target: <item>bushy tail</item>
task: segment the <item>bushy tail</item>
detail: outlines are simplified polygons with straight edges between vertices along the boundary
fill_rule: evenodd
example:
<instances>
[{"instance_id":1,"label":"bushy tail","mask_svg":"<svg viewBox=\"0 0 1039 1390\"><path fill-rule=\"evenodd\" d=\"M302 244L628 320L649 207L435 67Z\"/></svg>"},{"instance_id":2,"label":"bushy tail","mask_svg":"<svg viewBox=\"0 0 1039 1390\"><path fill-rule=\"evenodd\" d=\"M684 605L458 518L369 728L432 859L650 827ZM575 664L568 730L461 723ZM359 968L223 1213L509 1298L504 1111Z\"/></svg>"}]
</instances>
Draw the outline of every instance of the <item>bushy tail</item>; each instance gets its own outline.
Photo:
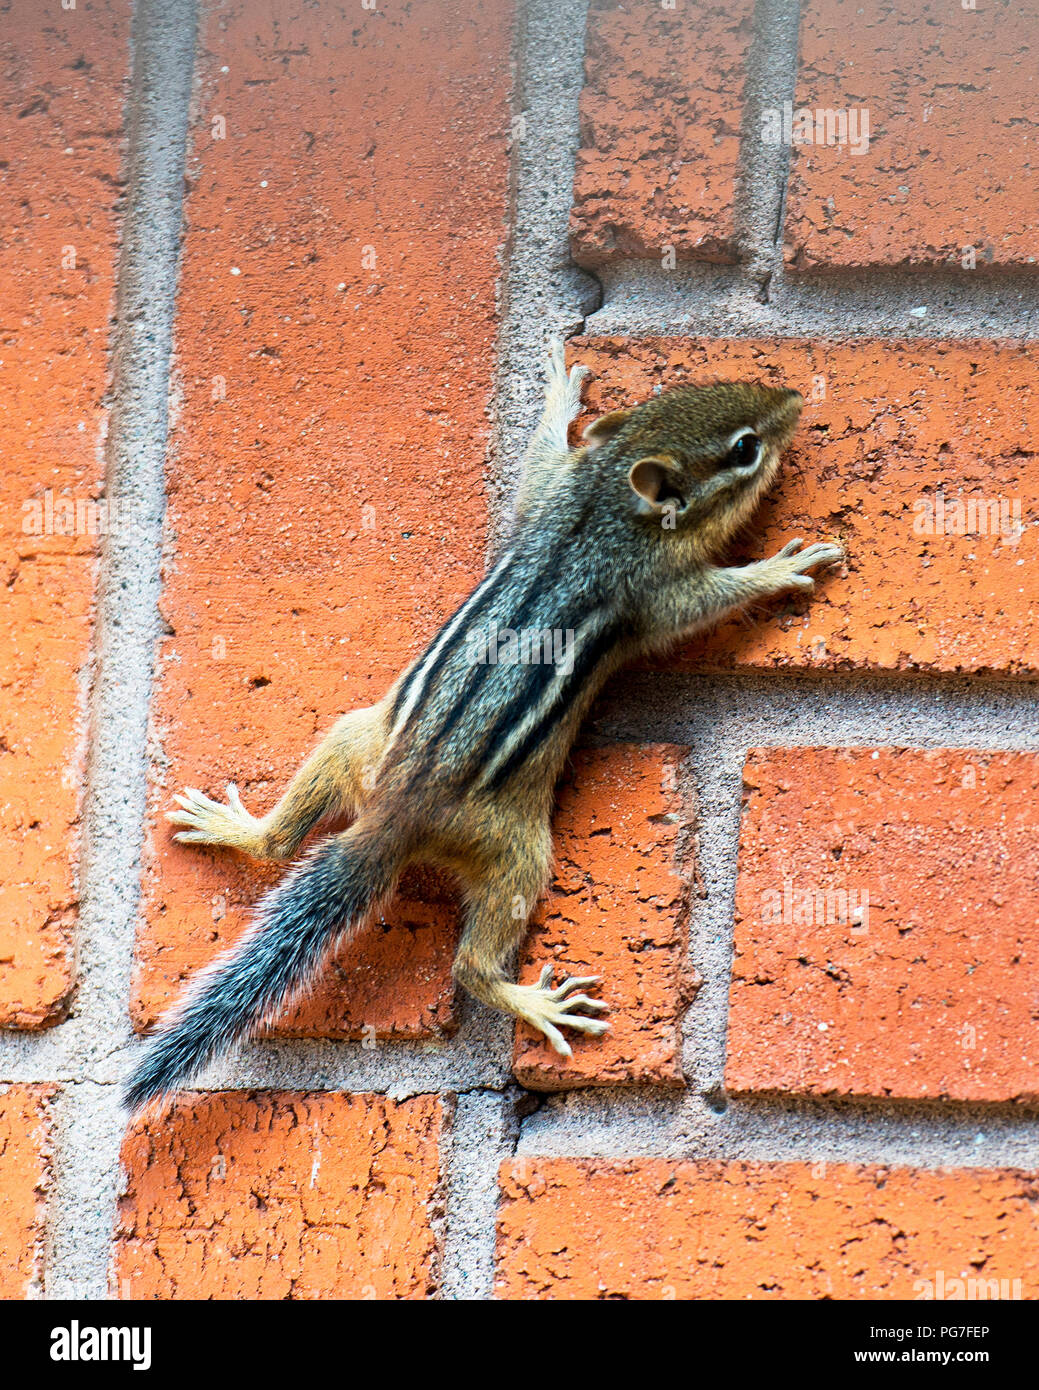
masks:
<instances>
[{"instance_id":1,"label":"bushy tail","mask_svg":"<svg viewBox=\"0 0 1039 1390\"><path fill-rule=\"evenodd\" d=\"M399 856L388 852L387 841L358 823L345 832L323 842L260 901L254 922L237 943L197 976L181 1000L162 1021L127 1084L124 1101L132 1113L175 1090L217 1056L244 1038L314 977L334 941L348 929L393 885Z\"/></svg>"}]
</instances>

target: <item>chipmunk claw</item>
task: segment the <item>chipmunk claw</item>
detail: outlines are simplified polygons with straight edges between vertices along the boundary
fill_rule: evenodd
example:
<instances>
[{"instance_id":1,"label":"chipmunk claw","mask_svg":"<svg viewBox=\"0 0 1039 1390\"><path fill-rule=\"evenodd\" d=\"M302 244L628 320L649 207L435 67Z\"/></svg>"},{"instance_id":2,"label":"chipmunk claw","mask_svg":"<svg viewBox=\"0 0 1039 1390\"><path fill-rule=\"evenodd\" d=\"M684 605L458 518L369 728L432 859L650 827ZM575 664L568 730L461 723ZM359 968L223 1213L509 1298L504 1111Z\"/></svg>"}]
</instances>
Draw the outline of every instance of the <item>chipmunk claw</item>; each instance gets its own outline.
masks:
<instances>
[{"instance_id":1,"label":"chipmunk claw","mask_svg":"<svg viewBox=\"0 0 1039 1390\"><path fill-rule=\"evenodd\" d=\"M832 542L815 542L803 549L804 540L801 536L788 541L772 559L777 560L788 560L796 556L798 571L829 563L834 563L844 559L844 550L839 544Z\"/></svg>"},{"instance_id":2,"label":"chipmunk claw","mask_svg":"<svg viewBox=\"0 0 1039 1390\"><path fill-rule=\"evenodd\" d=\"M838 544L830 542L817 542L798 552L797 556L799 568L812 568L842 561L845 557L843 548Z\"/></svg>"},{"instance_id":3,"label":"chipmunk claw","mask_svg":"<svg viewBox=\"0 0 1039 1390\"><path fill-rule=\"evenodd\" d=\"M554 337L550 344L547 364L546 397L549 403L558 400L563 407L567 423L575 418L581 409L581 394L583 381L591 374L591 369L583 364L576 364L567 372L565 360L565 345L561 337Z\"/></svg>"},{"instance_id":4,"label":"chipmunk claw","mask_svg":"<svg viewBox=\"0 0 1039 1390\"><path fill-rule=\"evenodd\" d=\"M607 1022L573 1011L579 1008L604 1011L608 1005L583 993L574 993L599 982L599 977L566 977L555 989L551 986L553 966L547 965L542 969L537 985L516 987L523 993L517 1008L517 1015L543 1034L555 1052L566 1059L572 1056L572 1049L559 1030L564 1026L597 1038L606 1033L610 1026Z\"/></svg>"},{"instance_id":5,"label":"chipmunk claw","mask_svg":"<svg viewBox=\"0 0 1039 1390\"><path fill-rule=\"evenodd\" d=\"M174 839L181 843L202 844L220 844L233 843L244 827L252 827L255 822L243 805L235 783L229 783L226 790L228 801L226 805L211 798L197 789L188 787L174 798L181 809L167 812L165 817L172 825L187 827L174 834Z\"/></svg>"},{"instance_id":6,"label":"chipmunk claw","mask_svg":"<svg viewBox=\"0 0 1039 1390\"><path fill-rule=\"evenodd\" d=\"M842 561L845 557L843 547L833 542L816 542L804 547L803 538L797 537L786 543L767 563L776 567L772 572L777 576L779 588L792 588L810 592L814 589L815 579L806 572L817 567Z\"/></svg>"}]
</instances>

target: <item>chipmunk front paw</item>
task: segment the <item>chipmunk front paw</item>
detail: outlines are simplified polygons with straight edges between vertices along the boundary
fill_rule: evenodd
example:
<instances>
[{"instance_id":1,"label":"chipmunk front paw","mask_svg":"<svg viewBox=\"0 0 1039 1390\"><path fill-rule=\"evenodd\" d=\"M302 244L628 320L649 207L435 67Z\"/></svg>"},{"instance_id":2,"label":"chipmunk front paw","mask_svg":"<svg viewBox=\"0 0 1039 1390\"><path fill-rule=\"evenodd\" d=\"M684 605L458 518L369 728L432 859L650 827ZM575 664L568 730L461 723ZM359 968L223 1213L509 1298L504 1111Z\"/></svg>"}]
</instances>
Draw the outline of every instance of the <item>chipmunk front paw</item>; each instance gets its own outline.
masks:
<instances>
[{"instance_id":1,"label":"chipmunk front paw","mask_svg":"<svg viewBox=\"0 0 1039 1390\"><path fill-rule=\"evenodd\" d=\"M584 364L575 364L568 372L565 363L565 344L561 338L557 337L552 340L549 351L547 390L556 389L569 389L579 400L581 384L585 378L591 374L591 369Z\"/></svg>"},{"instance_id":2,"label":"chipmunk front paw","mask_svg":"<svg viewBox=\"0 0 1039 1390\"><path fill-rule=\"evenodd\" d=\"M598 983L600 977L568 977L554 989L550 986L554 967L545 965L536 986L514 986L514 1010L517 1015L544 1035L554 1050L563 1057L571 1057L572 1049L559 1031L560 1027L567 1027L594 1036L600 1036L609 1030L609 1023L572 1011L579 1008L600 1012L609 1006L583 993L572 993Z\"/></svg>"},{"instance_id":3,"label":"chipmunk front paw","mask_svg":"<svg viewBox=\"0 0 1039 1390\"><path fill-rule=\"evenodd\" d=\"M822 565L837 563L844 559L844 551L838 544L830 542L816 542L803 549L803 538L798 537L789 542L768 561L770 574L774 575L778 587L799 589L811 592L814 588L814 580L806 571Z\"/></svg>"}]
</instances>

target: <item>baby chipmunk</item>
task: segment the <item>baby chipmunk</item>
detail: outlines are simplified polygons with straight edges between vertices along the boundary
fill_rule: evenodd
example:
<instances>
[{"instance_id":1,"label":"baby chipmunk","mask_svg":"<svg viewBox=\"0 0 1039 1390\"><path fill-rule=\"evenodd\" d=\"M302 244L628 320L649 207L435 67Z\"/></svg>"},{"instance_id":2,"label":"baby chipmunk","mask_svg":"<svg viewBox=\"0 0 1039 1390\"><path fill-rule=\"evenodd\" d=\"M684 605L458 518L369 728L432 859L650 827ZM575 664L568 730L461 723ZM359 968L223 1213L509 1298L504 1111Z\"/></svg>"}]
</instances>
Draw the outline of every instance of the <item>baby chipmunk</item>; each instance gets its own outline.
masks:
<instances>
[{"instance_id":1,"label":"baby chipmunk","mask_svg":"<svg viewBox=\"0 0 1039 1390\"><path fill-rule=\"evenodd\" d=\"M563 1029L596 1036L607 1030L602 1003L587 992L597 978L567 978L553 988L551 966L534 985L517 985L505 971L550 873L553 793L579 725L606 678L625 662L696 632L750 603L791 589L812 591L811 570L843 559L839 545L792 540L770 559L728 568L717 559L775 478L781 454L793 436L803 402L797 391L738 381L671 389L634 408L611 411L587 427L580 448L568 446L568 425L579 413L584 366L566 371L561 342L551 350L544 412L529 446L510 535L489 572L376 706L343 716L296 774L278 805L259 820L246 811L232 783L226 806L188 788L169 817L183 842L228 847L264 860L291 860L309 831L327 817L353 816L350 827L319 842L259 903L253 922L236 943L197 976L151 1038L126 1088L127 1105L136 1111L177 1089L216 1056L250 1034L313 982L329 952L391 893L404 867L417 862L446 866L464 885L467 913L452 972L475 998L531 1024L563 1057L571 1054ZM488 633L536 633L544 639L541 661L487 659ZM551 635L567 635L559 652Z\"/></svg>"}]
</instances>

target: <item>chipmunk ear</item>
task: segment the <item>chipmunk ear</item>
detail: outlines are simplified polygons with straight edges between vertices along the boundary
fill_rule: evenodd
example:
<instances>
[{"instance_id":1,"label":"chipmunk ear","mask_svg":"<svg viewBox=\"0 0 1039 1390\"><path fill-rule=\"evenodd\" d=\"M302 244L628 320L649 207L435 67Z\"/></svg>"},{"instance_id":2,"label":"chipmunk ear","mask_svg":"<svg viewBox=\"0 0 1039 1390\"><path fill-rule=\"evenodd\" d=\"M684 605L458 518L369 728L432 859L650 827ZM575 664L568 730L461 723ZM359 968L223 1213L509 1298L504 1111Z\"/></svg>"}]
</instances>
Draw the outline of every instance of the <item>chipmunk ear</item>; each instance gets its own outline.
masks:
<instances>
[{"instance_id":1,"label":"chipmunk ear","mask_svg":"<svg viewBox=\"0 0 1039 1390\"><path fill-rule=\"evenodd\" d=\"M596 449L609 441L625 423L632 413L631 409L618 409L605 414L591 423L584 429L582 436L589 450Z\"/></svg>"},{"instance_id":2,"label":"chipmunk ear","mask_svg":"<svg viewBox=\"0 0 1039 1390\"><path fill-rule=\"evenodd\" d=\"M639 499L642 509L658 514L662 513L667 503L679 511L684 509L687 501L682 486L682 480L674 460L666 456L649 456L638 460L631 468L628 475L629 484Z\"/></svg>"}]
</instances>

